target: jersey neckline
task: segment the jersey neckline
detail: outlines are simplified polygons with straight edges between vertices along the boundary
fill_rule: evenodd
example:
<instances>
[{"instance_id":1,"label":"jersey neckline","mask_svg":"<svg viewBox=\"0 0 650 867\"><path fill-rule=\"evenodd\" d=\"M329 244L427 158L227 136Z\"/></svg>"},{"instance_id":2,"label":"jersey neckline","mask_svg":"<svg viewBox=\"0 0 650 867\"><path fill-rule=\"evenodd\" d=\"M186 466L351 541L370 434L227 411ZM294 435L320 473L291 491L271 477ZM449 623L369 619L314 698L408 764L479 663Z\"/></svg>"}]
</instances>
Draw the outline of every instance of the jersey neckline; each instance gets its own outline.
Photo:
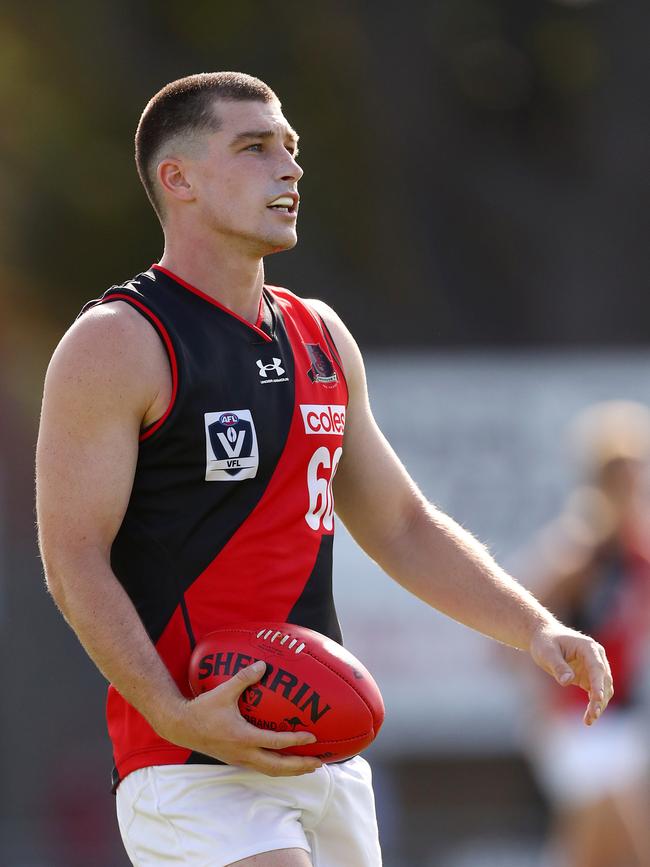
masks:
<instances>
[{"instance_id":1,"label":"jersey neckline","mask_svg":"<svg viewBox=\"0 0 650 867\"><path fill-rule=\"evenodd\" d=\"M151 266L151 270L157 271L162 273L178 284L241 323L250 329L256 334L267 342L272 342L272 336L267 333L262 327L264 320L264 299L265 295L264 290L261 295L257 319L255 323L249 321L207 294L189 283L164 266L155 263Z\"/></svg>"}]
</instances>

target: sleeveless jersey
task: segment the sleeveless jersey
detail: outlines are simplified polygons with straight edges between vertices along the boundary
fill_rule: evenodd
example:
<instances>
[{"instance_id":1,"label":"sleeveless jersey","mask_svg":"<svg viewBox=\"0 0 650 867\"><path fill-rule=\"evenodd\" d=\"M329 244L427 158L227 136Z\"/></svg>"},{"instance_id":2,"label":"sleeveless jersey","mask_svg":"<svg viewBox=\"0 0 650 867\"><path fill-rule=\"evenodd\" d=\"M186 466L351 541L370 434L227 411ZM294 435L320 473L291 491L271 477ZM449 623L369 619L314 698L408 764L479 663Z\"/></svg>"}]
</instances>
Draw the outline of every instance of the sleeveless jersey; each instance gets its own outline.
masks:
<instances>
[{"instance_id":1,"label":"sleeveless jersey","mask_svg":"<svg viewBox=\"0 0 650 867\"><path fill-rule=\"evenodd\" d=\"M621 533L617 542L598 554L590 565L581 598L560 615L568 625L590 635L604 647L610 664L615 690L610 706L625 708L639 703L641 699L639 692L650 626L650 554L646 540L647 528L629 526ZM560 711L573 712L578 706L582 711L585 694L577 688L553 691L554 707Z\"/></svg>"},{"instance_id":2,"label":"sleeveless jersey","mask_svg":"<svg viewBox=\"0 0 650 867\"><path fill-rule=\"evenodd\" d=\"M159 334L168 355L172 381L172 399L162 418L141 433L138 458L130 501L111 550L111 567L132 601L152 641L182 693L190 697L186 668L194 645L206 634L225 625L252 620L286 621L312 628L340 642L341 634L332 596L333 499L332 482L342 451L348 393L339 355L325 323L306 303L285 289L264 286L258 322L250 323L158 265L123 285L111 287L100 299L88 303L81 313L98 304L123 301L145 316ZM216 762L210 758L164 741L112 685L107 697L107 720L114 751L114 787L131 771L148 765Z\"/></svg>"}]
</instances>

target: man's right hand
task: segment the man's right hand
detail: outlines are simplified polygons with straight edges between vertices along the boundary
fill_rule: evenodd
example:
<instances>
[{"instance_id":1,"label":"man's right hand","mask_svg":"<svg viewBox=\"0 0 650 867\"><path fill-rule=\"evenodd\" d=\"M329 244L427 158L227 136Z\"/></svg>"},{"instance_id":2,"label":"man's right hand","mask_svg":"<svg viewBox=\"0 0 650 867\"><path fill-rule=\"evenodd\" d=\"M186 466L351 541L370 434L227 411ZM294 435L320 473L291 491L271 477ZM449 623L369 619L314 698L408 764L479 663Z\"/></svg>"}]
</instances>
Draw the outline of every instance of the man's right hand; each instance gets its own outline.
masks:
<instances>
[{"instance_id":1,"label":"man's right hand","mask_svg":"<svg viewBox=\"0 0 650 867\"><path fill-rule=\"evenodd\" d=\"M239 671L224 683L192 700L184 700L169 721L165 721L156 729L160 735L171 742L216 758L230 765L245 767L270 776L289 776L310 773L322 766L322 762L314 757L283 755L274 751L293 746L315 743L317 737L307 732L274 732L261 729L247 722L239 712L238 703L239 697L246 688L258 682L264 673L265 665L259 661Z\"/></svg>"}]
</instances>

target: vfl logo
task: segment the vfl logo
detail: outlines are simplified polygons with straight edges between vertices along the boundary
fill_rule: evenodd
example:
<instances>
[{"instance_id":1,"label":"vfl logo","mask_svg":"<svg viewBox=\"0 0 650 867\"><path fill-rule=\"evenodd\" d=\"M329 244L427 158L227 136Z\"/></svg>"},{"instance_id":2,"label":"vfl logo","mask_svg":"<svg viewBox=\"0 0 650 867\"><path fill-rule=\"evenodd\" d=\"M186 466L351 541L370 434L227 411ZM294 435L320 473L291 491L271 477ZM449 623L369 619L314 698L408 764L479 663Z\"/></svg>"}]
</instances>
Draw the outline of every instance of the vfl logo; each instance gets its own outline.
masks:
<instances>
[{"instance_id":1,"label":"vfl logo","mask_svg":"<svg viewBox=\"0 0 650 867\"><path fill-rule=\"evenodd\" d=\"M338 378L332 362L323 349L319 344L304 344L310 357L312 365L307 374L312 382L318 382L328 384L333 384L337 382Z\"/></svg>"},{"instance_id":2,"label":"vfl logo","mask_svg":"<svg viewBox=\"0 0 650 867\"><path fill-rule=\"evenodd\" d=\"M255 477L259 464L259 452L255 428L250 410L244 409L205 413L204 417L206 441L206 481L237 481Z\"/></svg>"}]
</instances>

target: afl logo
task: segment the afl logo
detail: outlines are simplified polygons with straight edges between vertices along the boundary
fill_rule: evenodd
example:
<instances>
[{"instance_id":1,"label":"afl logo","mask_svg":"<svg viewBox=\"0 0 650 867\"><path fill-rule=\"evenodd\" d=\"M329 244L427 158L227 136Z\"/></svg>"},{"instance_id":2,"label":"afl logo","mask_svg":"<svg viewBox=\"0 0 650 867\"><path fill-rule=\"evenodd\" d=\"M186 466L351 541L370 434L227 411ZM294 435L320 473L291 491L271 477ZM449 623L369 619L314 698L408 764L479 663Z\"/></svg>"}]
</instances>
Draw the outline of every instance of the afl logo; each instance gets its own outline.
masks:
<instances>
[{"instance_id":1,"label":"afl logo","mask_svg":"<svg viewBox=\"0 0 650 867\"><path fill-rule=\"evenodd\" d=\"M239 418L236 414L232 413L223 413L219 418L219 424L226 426L231 426L237 424Z\"/></svg>"}]
</instances>

